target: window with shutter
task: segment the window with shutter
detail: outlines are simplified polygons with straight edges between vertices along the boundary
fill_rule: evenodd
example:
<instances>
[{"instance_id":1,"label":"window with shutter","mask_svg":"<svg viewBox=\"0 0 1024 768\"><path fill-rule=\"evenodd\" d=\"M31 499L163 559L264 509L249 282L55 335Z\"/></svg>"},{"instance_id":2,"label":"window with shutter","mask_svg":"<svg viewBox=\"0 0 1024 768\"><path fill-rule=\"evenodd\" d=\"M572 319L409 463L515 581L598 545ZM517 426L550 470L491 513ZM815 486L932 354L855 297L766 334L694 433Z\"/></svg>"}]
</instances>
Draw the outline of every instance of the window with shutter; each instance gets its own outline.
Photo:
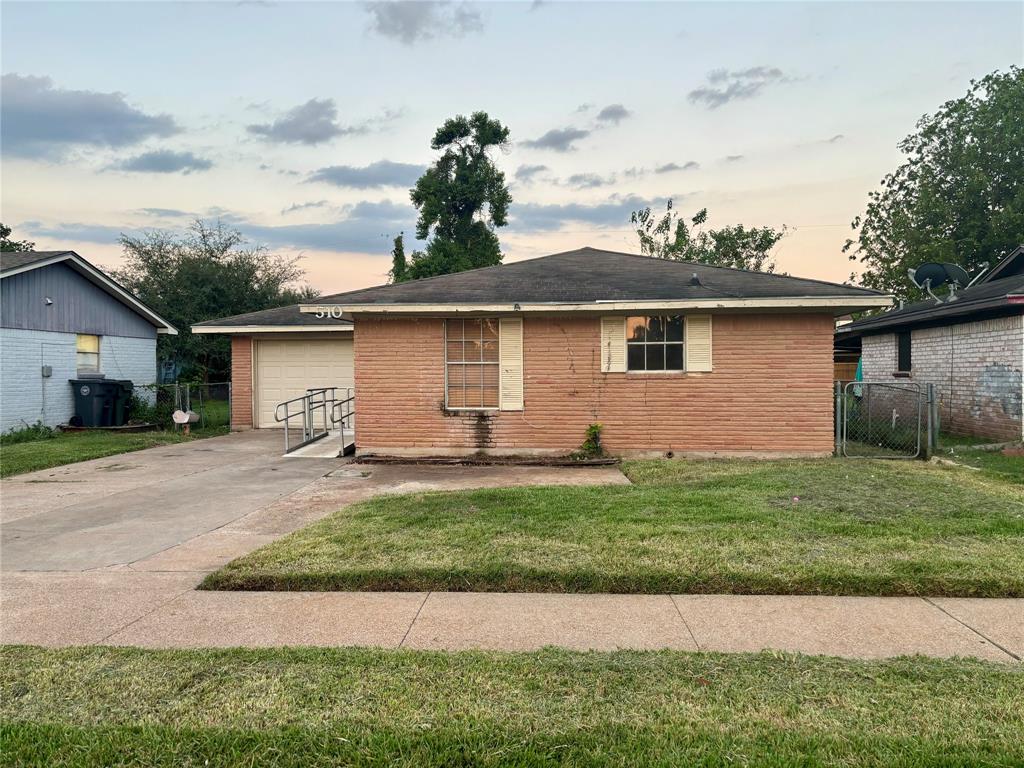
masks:
<instances>
[{"instance_id":1,"label":"window with shutter","mask_svg":"<svg viewBox=\"0 0 1024 768\"><path fill-rule=\"evenodd\" d=\"M519 318L500 319L499 328L500 387L500 409L507 411L524 410L523 371L523 321Z\"/></svg>"}]
</instances>

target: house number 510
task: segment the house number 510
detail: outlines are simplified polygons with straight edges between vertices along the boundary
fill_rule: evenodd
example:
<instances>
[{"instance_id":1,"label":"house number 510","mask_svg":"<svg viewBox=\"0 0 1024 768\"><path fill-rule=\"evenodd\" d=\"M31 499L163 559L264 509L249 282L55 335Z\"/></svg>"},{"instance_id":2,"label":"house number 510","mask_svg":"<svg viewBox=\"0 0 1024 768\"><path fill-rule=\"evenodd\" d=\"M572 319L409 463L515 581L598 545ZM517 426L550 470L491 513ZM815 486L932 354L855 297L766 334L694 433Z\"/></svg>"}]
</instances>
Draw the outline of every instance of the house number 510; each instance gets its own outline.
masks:
<instances>
[{"instance_id":1,"label":"house number 510","mask_svg":"<svg viewBox=\"0 0 1024 768\"><path fill-rule=\"evenodd\" d=\"M344 316L341 307L320 308L314 315L319 319L329 318L336 319L340 319Z\"/></svg>"}]
</instances>

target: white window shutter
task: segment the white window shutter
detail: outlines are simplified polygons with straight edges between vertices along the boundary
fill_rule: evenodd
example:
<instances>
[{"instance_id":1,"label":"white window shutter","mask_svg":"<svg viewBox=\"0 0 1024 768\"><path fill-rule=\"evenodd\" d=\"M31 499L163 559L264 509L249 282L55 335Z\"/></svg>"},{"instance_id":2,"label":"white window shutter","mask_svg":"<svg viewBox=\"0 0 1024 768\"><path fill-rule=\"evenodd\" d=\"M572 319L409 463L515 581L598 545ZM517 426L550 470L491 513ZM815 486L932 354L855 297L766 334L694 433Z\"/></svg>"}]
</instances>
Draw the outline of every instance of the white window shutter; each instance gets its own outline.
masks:
<instances>
[{"instance_id":1,"label":"white window shutter","mask_svg":"<svg viewBox=\"0 0 1024 768\"><path fill-rule=\"evenodd\" d=\"M601 317L601 372L626 372L626 318L618 316Z\"/></svg>"},{"instance_id":2,"label":"white window shutter","mask_svg":"<svg viewBox=\"0 0 1024 768\"><path fill-rule=\"evenodd\" d=\"M685 371L708 372L712 371L712 317L708 315L686 315L685 320Z\"/></svg>"},{"instance_id":3,"label":"white window shutter","mask_svg":"<svg viewBox=\"0 0 1024 768\"><path fill-rule=\"evenodd\" d=\"M509 411L522 411L524 407L523 370L523 322L521 318L506 318L499 321L500 410Z\"/></svg>"}]
</instances>

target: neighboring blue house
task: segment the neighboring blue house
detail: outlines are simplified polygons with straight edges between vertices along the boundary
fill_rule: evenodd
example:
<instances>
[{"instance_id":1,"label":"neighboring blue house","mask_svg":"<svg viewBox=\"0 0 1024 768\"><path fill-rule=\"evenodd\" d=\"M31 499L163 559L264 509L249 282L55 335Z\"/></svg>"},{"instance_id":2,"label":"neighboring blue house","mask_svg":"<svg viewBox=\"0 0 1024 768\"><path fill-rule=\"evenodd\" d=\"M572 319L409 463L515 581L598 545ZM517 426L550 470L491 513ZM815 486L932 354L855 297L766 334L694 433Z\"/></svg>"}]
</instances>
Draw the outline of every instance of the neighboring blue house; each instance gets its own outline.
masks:
<instances>
[{"instance_id":1,"label":"neighboring blue house","mask_svg":"<svg viewBox=\"0 0 1024 768\"><path fill-rule=\"evenodd\" d=\"M116 282L73 251L0 253L0 433L41 422L49 426L67 423L74 411L70 379L88 377L132 380L137 385L150 385L157 381L156 342L158 334L176 334L178 330Z\"/></svg>"}]
</instances>

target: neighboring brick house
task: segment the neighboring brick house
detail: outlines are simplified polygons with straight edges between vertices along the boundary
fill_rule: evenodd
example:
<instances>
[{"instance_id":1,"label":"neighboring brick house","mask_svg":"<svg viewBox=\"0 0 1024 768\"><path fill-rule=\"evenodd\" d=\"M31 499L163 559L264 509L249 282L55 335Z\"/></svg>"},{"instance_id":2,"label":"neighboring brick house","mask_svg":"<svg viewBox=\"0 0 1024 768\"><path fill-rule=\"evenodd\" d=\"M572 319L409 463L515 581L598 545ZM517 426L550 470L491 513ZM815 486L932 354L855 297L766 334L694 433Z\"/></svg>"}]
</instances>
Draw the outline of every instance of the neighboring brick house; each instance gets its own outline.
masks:
<instances>
[{"instance_id":1,"label":"neighboring brick house","mask_svg":"<svg viewBox=\"0 0 1024 768\"><path fill-rule=\"evenodd\" d=\"M150 385L156 382L156 342L158 333L177 334L176 329L116 282L73 251L3 253L0 257L0 433L41 422L49 427L65 423L73 416L73 395L69 378L96 377L131 380L135 385Z\"/></svg>"},{"instance_id":2,"label":"neighboring brick house","mask_svg":"<svg viewBox=\"0 0 1024 768\"><path fill-rule=\"evenodd\" d=\"M582 444L588 425L601 423L604 447L615 454L828 455L833 449L832 343L835 316L889 305L892 299L874 291L838 284L586 248L531 260L325 297L300 309L310 317L351 316L354 323L354 373L357 452L402 455L460 455L480 451L513 454L566 453ZM244 342L237 349L239 368L251 366Z\"/></svg>"},{"instance_id":3,"label":"neighboring brick house","mask_svg":"<svg viewBox=\"0 0 1024 768\"><path fill-rule=\"evenodd\" d=\"M1024 432L1022 371L1024 367L1024 246L1018 247L972 287L957 291L953 300L940 296L941 304L932 298L840 327L836 333L837 345L847 349L860 345L862 376L865 381L902 380L934 384L939 400L941 431L1002 440L1021 440Z\"/></svg>"}]
</instances>

